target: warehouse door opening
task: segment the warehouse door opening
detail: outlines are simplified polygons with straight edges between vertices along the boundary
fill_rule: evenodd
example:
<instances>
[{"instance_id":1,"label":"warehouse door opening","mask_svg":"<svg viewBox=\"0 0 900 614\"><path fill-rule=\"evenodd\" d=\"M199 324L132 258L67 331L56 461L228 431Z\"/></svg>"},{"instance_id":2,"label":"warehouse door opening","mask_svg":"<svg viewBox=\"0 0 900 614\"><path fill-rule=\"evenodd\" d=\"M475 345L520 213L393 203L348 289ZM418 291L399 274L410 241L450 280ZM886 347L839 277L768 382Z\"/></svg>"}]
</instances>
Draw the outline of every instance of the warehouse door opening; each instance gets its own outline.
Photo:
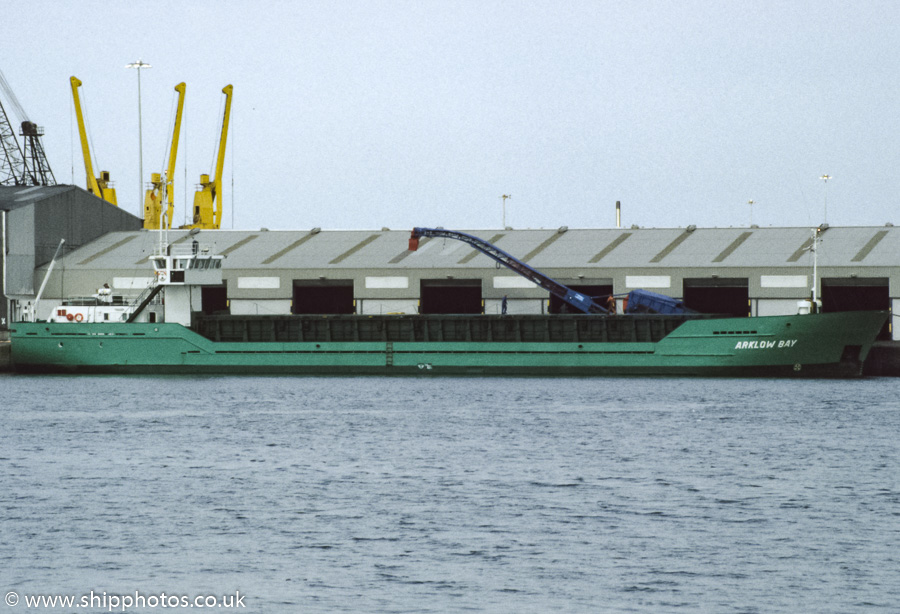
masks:
<instances>
[{"instance_id":1,"label":"warehouse door opening","mask_svg":"<svg viewBox=\"0 0 900 614\"><path fill-rule=\"evenodd\" d=\"M202 313L206 315L219 314L227 314L229 311L227 293L227 289L225 285L220 286L205 286L201 287L201 307Z\"/></svg>"},{"instance_id":2,"label":"warehouse door opening","mask_svg":"<svg viewBox=\"0 0 900 614\"><path fill-rule=\"evenodd\" d=\"M728 315L735 317L745 317L750 316L748 278L694 278L684 279L683 288L683 301L686 307L700 313Z\"/></svg>"},{"instance_id":3,"label":"warehouse door opening","mask_svg":"<svg viewBox=\"0 0 900 614\"><path fill-rule=\"evenodd\" d=\"M567 286L573 290L591 298L596 302L605 308L607 304L608 296L613 293L613 288L611 284L595 285L579 285L574 284ZM581 313L580 310L570 306L561 299L551 294L549 301L549 306L548 310L550 314L571 313Z\"/></svg>"},{"instance_id":4,"label":"warehouse door opening","mask_svg":"<svg viewBox=\"0 0 900 614\"><path fill-rule=\"evenodd\" d=\"M823 278L821 282L822 296L822 312L871 311L888 311L891 307L888 278ZM878 336L878 340L887 340L891 338L889 320Z\"/></svg>"},{"instance_id":5,"label":"warehouse door opening","mask_svg":"<svg viewBox=\"0 0 900 614\"><path fill-rule=\"evenodd\" d=\"M351 314L355 312L353 280L317 280L293 280L292 314Z\"/></svg>"},{"instance_id":6,"label":"warehouse door opening","mask_svg":"<svg viewBox=\"0 0 900 614\"><path fill-rule=\"evenodd\" d=\"M421 299L420 314L483 314L482 288L480 279L434 279L420 281L420 295Z\"/></svg>"}]
</instances>

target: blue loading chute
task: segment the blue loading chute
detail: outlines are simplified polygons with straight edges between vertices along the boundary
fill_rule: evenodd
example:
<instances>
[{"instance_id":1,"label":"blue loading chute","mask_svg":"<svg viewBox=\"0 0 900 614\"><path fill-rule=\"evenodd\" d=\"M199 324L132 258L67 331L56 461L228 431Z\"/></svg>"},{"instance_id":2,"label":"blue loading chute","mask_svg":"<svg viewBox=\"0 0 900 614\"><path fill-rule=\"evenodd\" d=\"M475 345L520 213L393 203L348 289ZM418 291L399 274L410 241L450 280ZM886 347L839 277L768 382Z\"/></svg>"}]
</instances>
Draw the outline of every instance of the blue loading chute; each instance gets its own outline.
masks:
<instances>
[{"instance_id":1,"label":"blue loading chute","mask_svg":"<svg viewBox=\"0 0 900 614\"><path fill-rule=\"evenodd\" d=\"M570 288L536 270L490 243L473 235L463 232L441 229L416 227L412 231L409 243L409 251L417 251L420 238L449 238L467 243L477 250L544 289L578 311L590 314L610 314L609 309L595 302L592 298ZM662 295L642 290L635 290L628 294L626 313L684 313L688 312L681 301Z\"/></svg>"}]
</instances>

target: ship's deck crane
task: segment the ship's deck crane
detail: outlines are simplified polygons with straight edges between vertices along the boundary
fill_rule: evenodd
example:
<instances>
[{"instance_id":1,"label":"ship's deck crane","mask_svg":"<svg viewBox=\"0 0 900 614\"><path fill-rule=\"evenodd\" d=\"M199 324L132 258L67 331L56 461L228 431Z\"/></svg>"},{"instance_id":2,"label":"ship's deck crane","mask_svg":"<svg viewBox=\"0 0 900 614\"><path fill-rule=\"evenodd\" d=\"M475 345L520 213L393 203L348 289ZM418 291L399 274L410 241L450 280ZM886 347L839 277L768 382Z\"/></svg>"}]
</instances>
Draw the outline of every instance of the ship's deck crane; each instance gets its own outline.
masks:
<instances>
[{"instance_id":1,"label":"ship's deck crane","mask_svg":"<svg viewBox=\"0 0 900 614\"><path fill-rule=\"evenodd\" d=\"M544 289L579 311L588 314L608 314L612 312L596 302L591 298L580 293L536 270L485 240L463 232L448 230L416 227L412 231L409 243L409 251L417 251L420 238L448 238L465 242L477 250ZM674 298L640 289L635 289L627 294L624 311L631 314L640 313L682 314L694 312L684 306L683 302Z\"/></svg>"},{"instance_id":2,"label":"ship's deck crane","mask_svg":"<svg viewBox=\"0 0 900 614\"><path fill-rule=\"evenodd\" d=\"M213 180L206 174L202 174L200 178L201 188L195 194L193 212L193 222L182 228L219 229L222 221L223 198L222 191L222 174L224 166L225 154L230 114L233 86L229 84L221 91L226 95L224 112L215 173Z\"/></svg>"},{"instance_id":3,"label":"ship's deck crane","mask_svg":"<svg viewBox=\"0 0 900 614\"><path fill-rule=\"evenodd\" d=\"M145 192L144 213L144 229L157 230L163 227L170 228L174 210L174 194L173 183L185 94L186 84L183 82L174 87L178 95L177 109L167 169L164 173L153 173L151 177L151 187ZM165 222L162 221L163 203L162 204L163 192L166 196L167 204Z\"/></svg>"},{"instance_id":4,"label":"ship's deck crane","mask_svg":"<svg viewBox=\"0 0 900 614\"><path fill-rule=\"evenodd\" d=\"M70 80L82 148L86 174L86 182L88 191L113 205L117 205L116 193L110 180L110 175L108 171L101 171L99 178L94 176L93 167L78 90L82 83L77 77L72 76Z\"/></svg>"},{"instance_id":5,"label":"ship's deck crane","mask_svg":"<svg viewBox=\"0 0 900 614\"><path fill-rule=\"evenodd\" d=\"M0 89L9 103L22 121L20 135L24 137L24 156L20 150L9 116L0 101L0 147L2 151L0 158L0 185L20 185L43 186L56 185L56 181L48 162L40 138L43 134L43 129L30 121L2 72L0 70Z\"/></svg>"}]
</instances>

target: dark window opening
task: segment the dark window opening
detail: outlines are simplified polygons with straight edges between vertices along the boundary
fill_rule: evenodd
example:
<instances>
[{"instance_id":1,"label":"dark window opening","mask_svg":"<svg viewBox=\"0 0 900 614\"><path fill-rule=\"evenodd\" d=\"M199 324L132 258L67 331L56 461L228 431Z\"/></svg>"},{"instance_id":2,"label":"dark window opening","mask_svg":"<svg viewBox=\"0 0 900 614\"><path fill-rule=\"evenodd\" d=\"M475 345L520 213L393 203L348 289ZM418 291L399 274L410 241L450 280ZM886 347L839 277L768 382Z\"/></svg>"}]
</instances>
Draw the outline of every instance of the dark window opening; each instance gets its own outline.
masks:
<instances>
[{"instance_id":1,"label":"dark window opening","mask_svg":"<svg viewBox=\"0 0 900 614\"><path fill-rule=\"evenodd\" d=\"M422 280L420 286L420 294L421 298L420 313L425 314L483 314L483 303L481 279L449 279L447 280Z\"/></svg>"},{"instance_id":2,"label":"dark window opening","mask_svg":"<svg viewBox=\"0 0 900 614\"><path fill-rule=\"evenodd\" d=\"M686 307L700 313L728 315L734 317L748 317L750 311L748 282L747 278L702 278L698 279L685 279L683 287L683 301Z\"/></svg>"},{"instance_id":3,"label":"dark window opening","mask_svg":"<svg viewBox=\"0 0 900 614\"><path fill-rule=\"evenodd\" d=\"M609 296L613 292L613 288L611 284L608 285L569 285L568 287L575 291L592 298L597 303L605 308L607 304L607 300ZM553 314L568 313L582 313L578 309L570 306L560 298L550 294L549 307L549 313Z\"/></svg>"},{"instance_id":4,"label":"dark window opening","mask_svg":"<svg viewBox=\"0 0 900 614\"><path fill-rule=\"evenodd\" d=\"M293 284L293 291L292 314L351 314L355 313L353 280L295 280Z\"/></svg>"}]
</instances>

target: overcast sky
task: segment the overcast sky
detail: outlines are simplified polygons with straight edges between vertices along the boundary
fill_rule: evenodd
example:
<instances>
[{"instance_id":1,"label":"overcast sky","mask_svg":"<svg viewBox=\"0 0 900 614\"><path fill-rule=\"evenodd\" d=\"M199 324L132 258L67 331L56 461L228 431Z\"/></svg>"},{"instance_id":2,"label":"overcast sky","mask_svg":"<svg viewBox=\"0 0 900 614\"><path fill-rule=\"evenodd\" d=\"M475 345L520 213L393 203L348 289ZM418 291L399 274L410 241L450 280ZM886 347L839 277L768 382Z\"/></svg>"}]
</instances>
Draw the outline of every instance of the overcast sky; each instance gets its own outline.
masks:
<instances>
[{"instance_id":1,"label":"overcast sky","mask_svg":"<svg viewBox=\"0 0 900 614\"><path fill-rule=\"evenodd\" d=\"M499 1L166 1L124 2L8 0L3 3L0 67L31 120L45 128L44 145L58 182L86 185L68 77L79 76L97 170L110 170L122 208L139 215L143 198L138 169L137 71L124 66L139 59L153 66L141 72L144 182L163 169L174 120L175 84L188 83L176 179L177 216L191 201L200 174L211 172L220 130L224 85L233 84L234 94L224 182L224 227L287 229L402 229L419 226L493 230L502 226L501 194L508 194L506 224L515 228L614 228L614 202L622 201L624 227L745 226L752 222L764 226L810 226L826 220L833 225L881 225L896 222L900 176L900 3L872 1L629 2Z\"/></svg>"}]
</instances>

